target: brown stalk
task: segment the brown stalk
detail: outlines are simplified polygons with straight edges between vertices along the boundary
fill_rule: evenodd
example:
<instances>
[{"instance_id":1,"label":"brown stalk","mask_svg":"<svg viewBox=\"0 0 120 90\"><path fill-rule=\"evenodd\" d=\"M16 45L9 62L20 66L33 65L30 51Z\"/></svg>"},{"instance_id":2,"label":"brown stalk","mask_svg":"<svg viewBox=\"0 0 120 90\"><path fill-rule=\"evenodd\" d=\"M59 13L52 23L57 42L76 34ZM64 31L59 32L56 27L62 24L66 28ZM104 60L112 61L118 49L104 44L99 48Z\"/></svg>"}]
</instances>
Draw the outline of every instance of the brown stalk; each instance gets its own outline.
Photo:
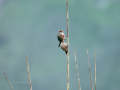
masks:
<instances>
[{"instance_id":1,"label":"brown stalk","mask_svg":"<svg viewBox=\"0 0 120 90\"><path fill-rule=\"evenodd\" d=\"M92 90L93 90L92 79L90 67L89 59L88 52L87 48L86 47L87 52L87 56L89 67L90 78Z\"/></svg>"},{"instance_id":2,"label":"brown stalk","mask_svg":"<svg viewBox=\"0 0 120 90\"><path fill-rule=\"evenodd\" d=\"M69 38L68 25L68 0L67 1L67 44L68 48L67 59L67 74L68 78L67 85L67 90L69 90Z\"/></svg>"},{"instance_id":3,"label":"brown stalk","mask_svg":"<svg viewBox=\"0 0 120 90\"><path fill-rule=\"evenodd\" d=\"M81 90L80 83L79 75L78 70L77 62L76 57L76 53L74 49L74 53L76 65L77 74L79 87L79 90Z\"/></svg>"},{"instance_id":4,"label":"brown stalk","mask_svg":"<svg viewBox=\"0 0 120 90\"><path fill-rule=\"evenodd\" d=\"M30 90L32 90L31 79L30 78L29 67L28 60L28 56L26 56L26 60L27 66L28 76L30 88Z\"/></svg>"},{"instance_id":5,"label":"brown stalk","mask_svg":"<svg viewBox=\"0 0 120 90\"><path fill-rule=\"evenodd\" d=\"M6 76L4 69L3 71L8 82L11 89L12 90L13 90L13 89L7 77L7 74Z\"/></svg>"},{"instance_id":6,"label":"brown stalk","mask_svg":"<svg viewBox=\"0 0 120 90\"><path fill-rule=\"evenodd\" d=\"M95 51L95 90L96 90L96 49Z\"/></svg>"}]
</instances>

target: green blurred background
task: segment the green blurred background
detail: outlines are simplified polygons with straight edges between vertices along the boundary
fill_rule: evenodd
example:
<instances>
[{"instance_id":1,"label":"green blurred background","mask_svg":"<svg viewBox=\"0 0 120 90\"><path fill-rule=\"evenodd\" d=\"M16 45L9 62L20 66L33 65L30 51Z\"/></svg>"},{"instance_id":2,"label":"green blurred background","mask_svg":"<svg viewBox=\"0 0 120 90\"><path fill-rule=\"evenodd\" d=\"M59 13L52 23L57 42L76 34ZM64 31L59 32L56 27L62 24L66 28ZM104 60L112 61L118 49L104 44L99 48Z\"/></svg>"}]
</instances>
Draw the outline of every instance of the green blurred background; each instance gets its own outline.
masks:
<instances>
[{"instance_id":1,"label":"green blurred background","mask_svg":"<svg viewBox=\"0 0 120 90\"><path fill-rule=\"evenodd\" d=\"M59 30L63 30L65 34L67 33L66 12L66 0L0 0L0 90L10 90L9 84L5 78L3 71L4 69L6 73L10 82L28 82L28 78L26 62L26 55L28 55L28 59L29 63L31 80L33 82L32 85L33 90L66 90L67 86L67 56L58 46L59 43L57 39L57 35ZM74 55L74 50L76 50L76 54L77 58L81 87L82 90L91 90L91 86L90 79L89 70L86 51L86 47L88 48L92 77L93 83L93 87L95 86L94 79L95 50L96 48L97 56L97 81L96 86L97 84L97 90L120 90L120 0L69 0L69 44L70 66L70 90L77 90L79 89L78 85L76 68L75 64ZM13 90L29 90L29 84L25 84L11 83Z\"/></svg>"}]
</instances>

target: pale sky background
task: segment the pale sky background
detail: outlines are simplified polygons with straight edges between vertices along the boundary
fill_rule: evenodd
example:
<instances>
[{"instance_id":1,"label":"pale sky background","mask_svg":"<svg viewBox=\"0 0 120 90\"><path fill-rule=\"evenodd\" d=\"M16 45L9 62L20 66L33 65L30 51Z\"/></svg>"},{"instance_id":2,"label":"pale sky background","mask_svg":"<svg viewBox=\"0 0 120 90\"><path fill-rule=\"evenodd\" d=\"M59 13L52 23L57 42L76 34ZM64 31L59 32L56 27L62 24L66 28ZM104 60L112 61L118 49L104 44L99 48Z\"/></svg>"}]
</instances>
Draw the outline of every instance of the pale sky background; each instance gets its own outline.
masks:
<instances>
[{"instance_id":1,"label":"pale sky background","mask_svg":"<svg viewBox=\"0 0 120 90\"><path fill-rule=\"evenodd\" d=\"M3 72L4 69L6 73L10 82L28 82L28 78L26 62L26 55L28 55L29 66L31 79L32 85L33 90L67 90L67 56L58 46L59 43L57 39L57 35L59 30L63 30L65 34L67 33L66 10L66 0L0 0L0 90L10 90L10 87ZM97 70L97 90L120 90L120 0L69 0L69 44L70 66L70 90L79 90L78 82L77 79L77 75L74 57L74 50L76 50L76 54L77 58L79 75L80 79L81 86L81 90L91 90L91 85L90 81L89 68L87 58L86 47L88 48L90 64L91 66L91 70L93 85L93 89L95 86L94 80L95 73L94 68L95 70L95 50L96 48ZM23 84L11 83L13 90L29 90L29 84Z\"/></svg>"}]
</instances>

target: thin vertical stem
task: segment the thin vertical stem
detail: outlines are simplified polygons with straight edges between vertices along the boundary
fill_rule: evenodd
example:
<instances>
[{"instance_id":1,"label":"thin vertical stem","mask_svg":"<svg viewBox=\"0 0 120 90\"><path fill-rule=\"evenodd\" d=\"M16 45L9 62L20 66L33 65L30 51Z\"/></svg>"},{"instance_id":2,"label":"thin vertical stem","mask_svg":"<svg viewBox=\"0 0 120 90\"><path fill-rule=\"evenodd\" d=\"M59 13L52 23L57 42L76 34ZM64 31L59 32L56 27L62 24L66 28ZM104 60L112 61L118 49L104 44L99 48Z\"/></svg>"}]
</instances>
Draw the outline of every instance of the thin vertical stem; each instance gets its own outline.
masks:
<instances>
[{"instance_id":1,"label":"thin vertical stem","mask_svg":"<svg viewBox=\"0 0 120 90\"><path fill-rule=\"evenodd\" d=\"M95 90L96 90L96 49L95 51Z\"/></svg>"},{"instance_id":2,"label":"thin vertical stem","mask_svg":"<svg viewBox=\"0 0 120 90\"><path fill-rule=\"evenodd\" d=\"M77 62L76 57L76 53L74 49L74 53L76 65L77 74L79 87L79 90L81 90L80 83L79 75L78 70Z\"/></svg>"},{"instance_id":3,"label":"thin vertical stem","mask_svg":"<svg viewBox=\"0 0 120 90\"><path fill-rule=\"evenodd\" d=\"M27 66L28 76L30 88L30 90L32 90L32 88L30 76L29 67L28 60L28 56L26 56L26 60Z\"/></svg>"},{"instance_id":4,"label":"thin vertical stem","mask_svg":"<svg viewBox=\"0 0 120 90\"><path fill-rule=\"evenodd\" d=\"M93 90L92 79L90 67L89 59L88 52L87 48L86 47L87 52L87 56L89 67L90 78L92 90Z\"/></svg>"},{"instance_id":5,"label":"thin vertical stem","mask_svg":"<svg viewBox=\"0 0 120 90\"><path fill-rule=\"evenodd\" d=\"M8 82L11 89L12 90L13 90L13 89L8 79L6 73L5 75L5 71L3 71Z\"/></svg>"},{"instance_id":6,"label":"thin vertical stem","mask_svg":"<svg viewBox=\"0 0 120 90\"><path fill-rule=\"evenodd\" d=\"M67 73L68 79L67 86L67 90L69 90L69 38L68 25L68 0L67 1L67 43L68 47L67 60Z\"/></svg>"}]
</instances>

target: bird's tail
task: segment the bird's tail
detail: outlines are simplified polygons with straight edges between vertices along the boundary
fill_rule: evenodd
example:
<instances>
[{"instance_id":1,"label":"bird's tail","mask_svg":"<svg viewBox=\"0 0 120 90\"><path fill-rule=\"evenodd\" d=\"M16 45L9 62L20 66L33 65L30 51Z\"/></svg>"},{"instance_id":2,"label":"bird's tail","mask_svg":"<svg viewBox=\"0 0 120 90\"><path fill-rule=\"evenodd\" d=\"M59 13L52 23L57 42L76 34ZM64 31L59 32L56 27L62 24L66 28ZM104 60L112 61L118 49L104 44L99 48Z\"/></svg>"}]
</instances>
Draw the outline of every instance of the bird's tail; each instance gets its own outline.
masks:
<instances>
[{"instance_id":1,"label":"bird's tail","mask_svg":"<svg viewBox=\"0 0 120 90\"><path fill-rule=\"evenodd\" d=\"M59 48L61 43L61 41L58 46Z\"/></svg>"},{"instance_id":2,"label":"bird's tail","mask_svg":"<svg viewBox=\"0 0 120 90\"><path fill-rule=\"evenodd\" d=\"M68 52L69 51L65 51L66 55Z\"/></svg>"}]
</instances>

